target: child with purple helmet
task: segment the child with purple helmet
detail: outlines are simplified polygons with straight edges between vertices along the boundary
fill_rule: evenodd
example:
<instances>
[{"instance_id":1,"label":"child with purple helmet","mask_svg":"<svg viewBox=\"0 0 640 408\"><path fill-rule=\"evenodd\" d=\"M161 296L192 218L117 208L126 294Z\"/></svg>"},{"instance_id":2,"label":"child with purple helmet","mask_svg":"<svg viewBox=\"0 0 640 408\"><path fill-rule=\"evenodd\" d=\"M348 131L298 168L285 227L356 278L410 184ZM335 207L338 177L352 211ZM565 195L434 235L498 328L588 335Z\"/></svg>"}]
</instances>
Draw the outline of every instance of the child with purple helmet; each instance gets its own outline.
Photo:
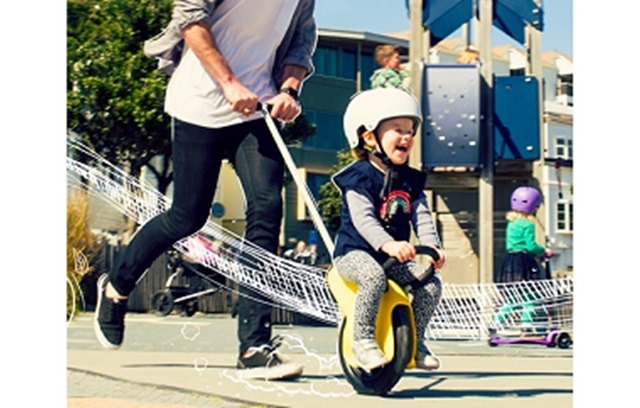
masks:
<instances>
[{"instance_id":1,"label":"child with purple helmet","mask_svg":"<svg viewBox=\"0 0 640 408\"><path fill-rule=\"evenodd\" d=\"M507 213L506 242L507 254L503 260L496 282L505 283L543 279L542 269L536 258L543 256L549 258L554 255L551 250L536 242L535 233L534 214L542 202L542 196L537 188L529 186L520 186L513 191L510 198L510 205L511 211ZM525 327L532 323L534 311L534 305L528 300L522 306L521 322ZM499 323L503 323L507 316L518 307L509 303L501 307L496 317Z\"/></svg>"},{"instance_id":2,"label":"child with purple helmet","mask_svg":"<svg viewBox=\"0 0 640 408\"><path fill-rule=\"evenodd\" d=\"M533 216L542 202L542 196L536 188L529 186L523 186L515 189L510 198L511 211L507 213L506 244L507 254L503 261L498 282L515 282L525 280L539 279L541 275L540 267L535 257L544 256L551 256L551 251L535 241L535 228Z\"/></svg>"}]
</instances>

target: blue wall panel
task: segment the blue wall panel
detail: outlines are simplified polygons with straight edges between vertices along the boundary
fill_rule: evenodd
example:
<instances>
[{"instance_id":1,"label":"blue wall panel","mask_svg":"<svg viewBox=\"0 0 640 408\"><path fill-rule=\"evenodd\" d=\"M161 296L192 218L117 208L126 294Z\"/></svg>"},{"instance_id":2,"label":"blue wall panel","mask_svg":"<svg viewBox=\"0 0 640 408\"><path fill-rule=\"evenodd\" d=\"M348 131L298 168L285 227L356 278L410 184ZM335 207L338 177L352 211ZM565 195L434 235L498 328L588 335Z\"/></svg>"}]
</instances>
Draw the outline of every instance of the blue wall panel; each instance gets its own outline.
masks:
<instances>
[{"instance_id":1,"label":"blue wall panel","mask_svg":"<svg viewBox=\"0 0 640 408\"><path fill-rule=\"evenodd\" d=\"M454 166L477 167L479 163L480 153L480 77L477 65L457 64L426 64L424 68L422 106L424 121L422 128L422 159L424 167Z\"/></svg>"},{"instance_id":2,"label":"blue wall panel","mask_svg":"<svg viewBox=\"0 0 640 408\"><path fill-rule=\"evenodd\" d=\"M495 77L494 84L494 122L495 160L537 160L540 155L540 147L539 134L540 130L538 100L538 83L535 77L523 76L512 76L508 77Z\"/></svg>"}]
</instances>

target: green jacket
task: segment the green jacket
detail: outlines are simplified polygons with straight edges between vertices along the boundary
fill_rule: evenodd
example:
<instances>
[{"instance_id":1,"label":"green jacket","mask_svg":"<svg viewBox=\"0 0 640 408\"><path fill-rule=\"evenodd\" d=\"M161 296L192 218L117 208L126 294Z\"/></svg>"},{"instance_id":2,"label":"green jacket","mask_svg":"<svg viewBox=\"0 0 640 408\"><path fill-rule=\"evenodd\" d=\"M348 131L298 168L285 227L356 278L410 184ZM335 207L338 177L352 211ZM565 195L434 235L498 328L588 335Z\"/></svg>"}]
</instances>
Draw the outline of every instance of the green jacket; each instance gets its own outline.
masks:
<instances>
[{"instance_id":1,"label":"green jacket","mask_svg":"<svg viewBox=\"0 0 640 408\"><path fill-rule=\"evenodd\" d=\"M535 227L532 222L524 218L519 218L509 222L506 229L506 250L509 252L525 251L536 256L542 255L545 251L545 247L537 244L535 240Z\"/></svg>"},{"instance_id":2,"label":"green jacket","mask_svg":"<svg viewBox=\"0 0 640 408\"><path fill-rule=\"evenodd\" d=\"M405 90L409 90L409 84L410 78L408 72L404 70L397 71L389 68L381 68L376 70L370 78L371 88L386 88L390 87L399 88Z\"/></svg>"}]
</instances>

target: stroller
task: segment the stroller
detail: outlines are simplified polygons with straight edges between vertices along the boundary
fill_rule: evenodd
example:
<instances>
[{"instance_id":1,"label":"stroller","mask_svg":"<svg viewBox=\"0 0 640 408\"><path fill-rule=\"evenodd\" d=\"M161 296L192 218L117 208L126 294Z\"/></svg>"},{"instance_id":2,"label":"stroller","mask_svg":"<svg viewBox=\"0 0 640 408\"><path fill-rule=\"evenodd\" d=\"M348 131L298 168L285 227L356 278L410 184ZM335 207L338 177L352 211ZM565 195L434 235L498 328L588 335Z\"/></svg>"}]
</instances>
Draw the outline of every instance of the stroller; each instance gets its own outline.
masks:
<instances>
[{"instance_id":1,"label":"stroller","mask_svg":"<svg viewBox=\"0 0 640 408\"><path fill-rule=\"evenodd\" d=\"M208 295L212 295L221 290L228 290L226 283L226 277L198 263L191 262L177 250L171 248L167 253L167 267L171 273L165 282L165 288L154 293L151 299L151 308L158 316L168 316L175 308L183 316L188 317L193 316L198 310L198 300ZM232 308L232 314L236 317L230 292L226 294L227 307Z\"/></svg>"}]
</instances>

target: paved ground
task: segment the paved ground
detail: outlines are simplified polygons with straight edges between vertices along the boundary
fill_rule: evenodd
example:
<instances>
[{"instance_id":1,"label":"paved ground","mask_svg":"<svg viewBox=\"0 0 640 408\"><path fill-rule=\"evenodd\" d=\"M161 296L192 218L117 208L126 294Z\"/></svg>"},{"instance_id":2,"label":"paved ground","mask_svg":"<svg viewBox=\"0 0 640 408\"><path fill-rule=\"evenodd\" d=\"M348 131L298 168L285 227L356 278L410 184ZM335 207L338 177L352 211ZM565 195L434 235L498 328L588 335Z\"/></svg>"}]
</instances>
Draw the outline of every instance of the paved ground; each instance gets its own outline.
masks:
<instances>
[{"instance_id":1,"label":"paved ground","mask_svg":"<svg viewBox=\"0 0 640 408\"><path fill-rule=\"evenodd\" d=\"M102 350L94 337L92 326L93 313L78 315L67 327L67 389L68 407L176 408L181 407L316 407L326 404L336 407L366 406L370 408L399 406L460 407L571 407L573 403L573 351L534 346L508 346L491 348L484 342L461 340L442 340L432 342L432 349L443 361L443 368L435 373L409 370L387 397L358 396L344 378L335 354L336 328L323 326L275 326L274 332L284 335L286 341L281 350L305 364L304 376L296 381L280 382L250 381L242 380L234 368L237 349L236 320L225 316L198 314L190 318L171 316L163 318L150 314L128 314L124 346L118 351Z\"/></svg>"}]
</instances>

